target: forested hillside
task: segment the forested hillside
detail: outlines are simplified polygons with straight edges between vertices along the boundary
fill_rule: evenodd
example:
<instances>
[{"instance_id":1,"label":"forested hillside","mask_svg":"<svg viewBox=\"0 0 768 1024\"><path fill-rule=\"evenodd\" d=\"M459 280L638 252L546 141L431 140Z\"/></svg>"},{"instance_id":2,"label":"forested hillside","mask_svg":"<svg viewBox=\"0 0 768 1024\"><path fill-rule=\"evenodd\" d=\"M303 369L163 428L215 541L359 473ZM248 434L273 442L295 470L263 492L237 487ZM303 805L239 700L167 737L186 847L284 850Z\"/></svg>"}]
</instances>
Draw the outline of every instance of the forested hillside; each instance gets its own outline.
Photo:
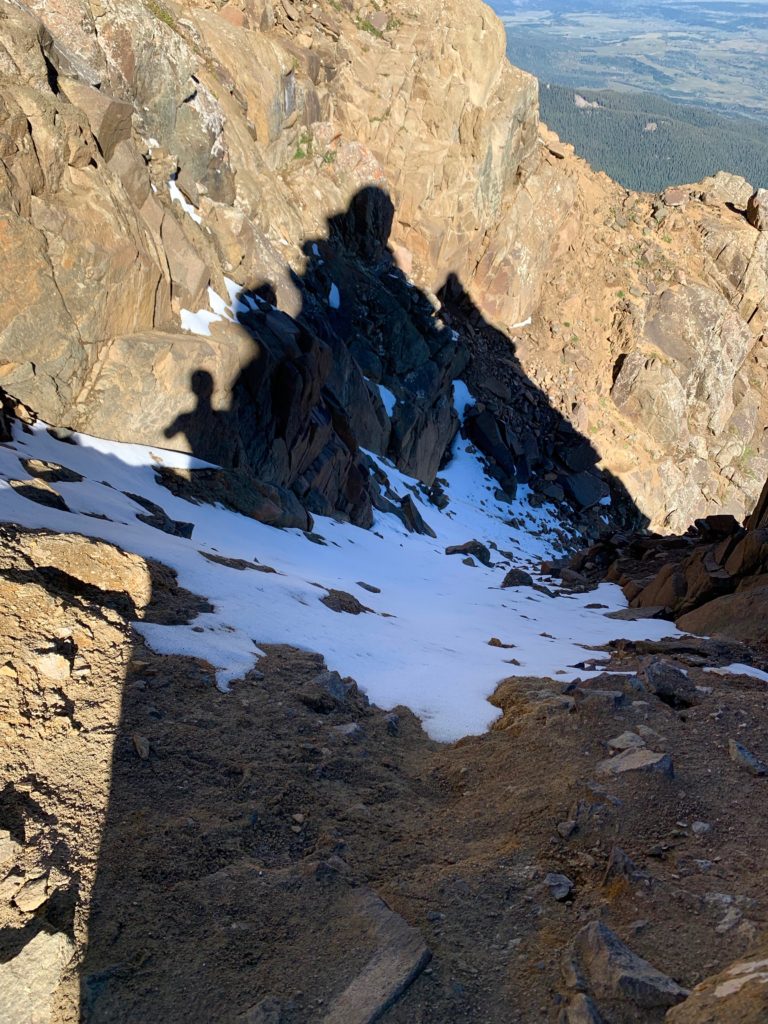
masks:
<instances>
[{"instance_id":1,"label":"forested hillside","mask_svg":"<svg viewBox=\"0 0 768 1024\"><path fill-rule=\"evenodd\" d=\"M743 117L726 117L702 108L674 103L646 93L583 90L576 94L573 89L541 83L541 118L597 170L603 170L627 188L655 192L673 184L694 182L719 170L725 170L742 175L756 187L768 187L768 129L763 122ZM598 106L577 105L576 95Z\"/></svg>"}]
</instances>

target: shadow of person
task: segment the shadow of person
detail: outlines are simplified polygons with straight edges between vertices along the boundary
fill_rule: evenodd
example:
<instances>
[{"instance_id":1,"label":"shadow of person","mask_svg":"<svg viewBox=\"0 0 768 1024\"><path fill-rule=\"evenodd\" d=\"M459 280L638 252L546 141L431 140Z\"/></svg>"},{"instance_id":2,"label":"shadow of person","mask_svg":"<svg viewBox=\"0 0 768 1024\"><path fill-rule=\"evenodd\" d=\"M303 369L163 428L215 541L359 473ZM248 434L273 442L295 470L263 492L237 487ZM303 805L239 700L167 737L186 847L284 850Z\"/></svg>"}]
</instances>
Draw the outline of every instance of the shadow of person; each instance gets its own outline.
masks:
<instances>
[{"instance_id":1,"label":"shadow of person","mask_svg":"<svg viewBox=\"0 0 768 1024\"><path fill-rule=\"evenodd\" d=\"M190 375L190 389L196 400L195 407L188 412L179 414L163 431L164 437L171 441L182 434L186 440L188 450L200 458L226 466L236 466L238 449L236 445L227 444L227 438L236 438L236 431L233 427L231 412L215 409L212 403L215 386L214 378L209 371L198 369Z\"/></svg>"},{"instance_id":2,"label":"shadow of person","mask_svg":"<svg viewBox=\"0 0 768 1024\"><path fill-rule=\"evenodd\" d=\"M644 529L650 521L641 513L622 481L605 468L597 469L601 456L591 439L578 431L564 412L554 407L548 396L531 380L520 360L513 335L505 334L486 320L455 274L449 274L438 293L444 322L460 332L471 355L463 378L479 402L467 412L463 432L487 458L487 467L506 492L514 494L518 483L529 485L533 491L530 499L535 505L547 500L561 506L561 518L569 517L568 506L576 512L584 530L583 540L589 544L606 530L605 508L611 506L612 527ZM575 416L575 405L569 410Z\"/></svg>"}]
</instances>

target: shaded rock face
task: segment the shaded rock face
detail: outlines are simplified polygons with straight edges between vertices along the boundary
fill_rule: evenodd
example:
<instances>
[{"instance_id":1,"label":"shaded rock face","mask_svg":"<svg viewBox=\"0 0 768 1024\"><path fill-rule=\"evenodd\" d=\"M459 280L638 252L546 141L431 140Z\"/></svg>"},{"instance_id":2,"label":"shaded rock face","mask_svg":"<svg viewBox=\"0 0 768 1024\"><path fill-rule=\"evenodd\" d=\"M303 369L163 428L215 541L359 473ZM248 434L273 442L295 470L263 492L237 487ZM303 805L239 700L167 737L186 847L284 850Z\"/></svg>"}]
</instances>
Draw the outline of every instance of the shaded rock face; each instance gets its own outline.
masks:
<instances>
[{"instance_id":1,"label":"shaded rock face","mask_svg":"<svg viewBox=\"0 0 768 1024\"><path fill-rule=\"evenodd\" d=\"M305 271L291 278L301 301L294 318L276 308L271 281L241 292L237 322L214 324L211 338L186 338L154 331L114 339L103 351L97 374L77 399L75 426L97 435L119 438L123 425L123 396L127 385L137 398L131 428L134 439L152 445L174 444L233 473L241 481L216 492L236 508L277 525L309 526L295 506L297 498L309 514L340 516L365 527L372 523L372 506L382 507L365 450L388 456L402 471L431 486L461 425L454 407L454 381L465 376L484 402L467 413L464 433L484 457L504 492L513 498L518 481L544 486L547 473L562 483L559 498L585 514L614 488L617 522L635 509L618 484L596 471L597 453L549 404L514 362L506 385L484 378L482 365L508 342L484 320L455 276L448 280L439 317L432 302L396 267L388 242L394 210L383 190L369 187L357 193L346 212L330 218L324 236L304 243ZM594 537L599 527L595 514L583 521ZM267 500L243 502L245 488ZM501 404L491 390L504 386Z\"/></svg>"},{"instance_id":2,"label":"shaded rock face","mask_svg":"<svg viewBox=\"0 0 768 1024\"><path fill-rule=\"evenodd\" d=\"M504 64L502 26L481 7L465 16L446 59L430 46L411 16L393 44L363 38L351 21L319 9L302 15L302 34L284 12L246 6L237 14L193 7L181 18L160 5L104 3L97 13L77 0L25 4L3 2L1 12L0 116L9 141L2 154L5 208L3 250L10 272L0 299L0 355L4 384L47 419L105 436L182 447L284 494L282 520L295 520L288 491L311 513L336 514L362 525L371 523L371 496L360 446L391 456L400 468L430 485L458 428L451 385L469 362L465 345L435 317L436 302L410 285L395 259L426 283L443 281L446 267L473 269L472 239L485 238L518 182L518 169L537 149L534 80ZM221 323L210 338L178 334L178 314L206 305L208 288L226 295L225 273L253 296L239 323ZM447 102L424 111L420 146L413 146L412 109L437 65L454 82ZM385 128L377 111L388 91L398 100ZM399 202L397 210L379 185L386 182ZM408 68L409 54L422 53L418 68ZM21 277L29 283L23 294L11 283ZM389 412L381 396L395 396Z\"/></svg>"},{"instance_id":3,"label":"shaded rock face","mask_svg":"<svg viewBox=\"0 0 768 1024\"><path fill-rule=\"evenodd\" d=\"M120 397L128 379L138 407L131 428L134 439L150 444L175 444L225 468L253 474L264 483L291 490L312 514L338 514L366 527L371 524L371 497L362 447L390 456L402 470L430 485L460 423L453 407L452 382L467 365L468 353L457 337L437 320L432 306L395 266L387 244L394 208L384 192L371 188L359 192L347 212L330 219L327 237L306 243L306 273L293 279L302 303L295 320L273 306L274 292L265 284L240 308L239 321L215 328L211 340L150 332L118 338L104 348L98 375L78 399L76 426L101 436L120 437L124 414ZM397 401L388 415L379 386L390 388ZM337 291L339 309L327 300L332 288ZM169 421L169 409L180 413Z\"/></svg>"},{"instance_id":4,"label":"shaded rock face","mask_svg":"<svg viewBox=\"0 0 768 1024\"><path fill-rule=\"evenodd\" d=\"M306 304L299 319L311 325L333 352L334 364L327 388L330 407L339 419L341 434L358 429L362 446L390 455L401 470L430 485L460 424L453 405L453 381L463 373L470 356L461 339L440 321L424 295L412 286L395 266L387 245L394 210L387 196L378 189L366 189L354 199L346 216L336 216L330 220L327 243L305 245L308 262L303 284ZM384 407L380 384L396 399L390 415ZM330 309L326 298L334 286L339 292L339 310Z\"/></svg>"},{"instance_id":5,"label":"shaded rock face","mask_svg":"<svg viewBox=\"0 0 768 1024\"><path fill-rule=\"evenodd\" d=\"M620 585L630 605L629 613L674 620L679 629L691 634L712 636L762 646L765 642L768 617L768 527L766 521L767 483L751 516L741 526L730 515L710 516L696 521L683 536L630 535L620 533L572 556L568 566L593 578L604 578ZM686 678L663 663L648 665L641 674L648 689L671 706L683 708L695 702L695 695Z\"/></svg>"},{"instance_id":6,"label":"shaded rock face","mask_svg":"<svg viewBox=\"0 0 768 1024\"><path fill-rule=\"evenodd\" d=\"M478 401L465 411L463 433L485 457L489 472L498 481L501 492L514 497L519 484L529 485L537 494L534 500L559 502L579 514L583 522L591 524L591 533L597 537L606 524L598 517L608 507L614 524L635 525L646 522L619 479L598 467L600 455L590 441L552 404L543 388L536 385L526 372L516 343L481 317L457 279L452 275L438 295L443 304L441 315L466 342L470 358L464 377Z\"/></svg>"}]
</instances>

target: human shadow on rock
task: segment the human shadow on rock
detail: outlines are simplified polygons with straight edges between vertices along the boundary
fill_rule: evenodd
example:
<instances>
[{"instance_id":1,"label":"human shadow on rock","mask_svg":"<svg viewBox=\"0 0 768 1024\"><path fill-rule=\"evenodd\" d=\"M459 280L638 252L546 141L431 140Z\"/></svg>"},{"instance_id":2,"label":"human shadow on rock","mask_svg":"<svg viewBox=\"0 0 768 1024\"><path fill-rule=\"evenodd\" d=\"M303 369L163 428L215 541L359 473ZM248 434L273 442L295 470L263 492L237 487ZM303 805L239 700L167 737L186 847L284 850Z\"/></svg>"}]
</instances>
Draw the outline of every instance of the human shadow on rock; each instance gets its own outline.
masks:
<instances>
[{"instance_id":1,"label":"human shadow on rock","mask_svg":"<svg viewBox=\"0 0 768 1024\"><path fill-rule=\"evenodd\" d=\"M336 793L379 769L353 752L328 759L318 722L327 707L294 700L296 686L305 687L322 666L317 659L275 668L262 689L256 673L225 696L214 691L210 674L151 657L142 649L128 679L114 748L111 791L88 927L89 945L82 968L82 1019L85 1024L129 1024L161 1018L171 1024L272 1020L248 1008L278 995L287 1024L319 1020L317 1007L294 1002L297 988L324 999L350 949L335 948L336 912L347 893L340 858L345 841L332 822L321 830L306 824L307 808L330 778ZM165 427L169 440L183 435L195 455L258 482L314 514L336 516L367 527L375 507L386 507L368 449L391 458L403 472L419 478L437 503L441 501L437 480L459 430L479 449L509 502L521 484L531 487L535 501L560 501L564 518L579 516L585 533L597 532L609 511L621 522L639 518L636 508L616 480L594 471L598 455L526 376L509 338L488 324L456 277L448 278L437 299L413 285L396 263L389 241L394 209L382 189L365 188L343 213L329 219L327 236L305 242L306 269L295 280L303 301L295 320L277 308L268 282L255 281L237 299L238 318L254 349L231 383L227 407L218 411L212 401L216 383L209 372L192 367L192 407ZM455 409L454 380L463 379L476 399L462 426ZM331 964L324 976L304 961L308 934L318 963ZM153 753L144 760L135 753L135 734L148 735ZM271 722L268 749L260 750L262 716ZM368 853L375 862L377 832L366 824ZM341 710L338 722L349 725L349 709ZM337 868L315 868L336 856ZM613 510L599 504L610 495Z\"/></svg>"},{"instance_id":2,"label":"human shadow on rock","mask_svg":"<svg viewBox=\"0 0 768 1024\"><path fill-rule=\"evenodd\" d=\"M463 432L481 452L499 484L499 495L513 500L519 483L531 486L536 504L547 500L562 504L564 515L583 528L584 540L594 539L605 526L607 504L612 503L611 525L646 525L625 488L613 475L596 469L600 456L589 440L577 432L524 372L511 339L488 323L454 274L448 277L437 298L415 287L398 266L389 241L395 209L384 190L367 186L354 197L346 211L328 219L326 236L304 242L305 269L292 277L301 297L301 310L294 319L277 309L274 289L268 280L243 289L237 301L237 318L254 344L254 357L243 364L230 386L223 382L228 408L221 413L212 407L213 382L207 372L193 371L190 384L198 404L164 430L169 439L183 432L194 455L242 471L298 500L307 513L339 517L369 527L379 491L367 451L387 456L405 473L432 487L461 425L454 406L454 380L465 379L477 403L467 411Z\"/></svg>"}]
</instances>

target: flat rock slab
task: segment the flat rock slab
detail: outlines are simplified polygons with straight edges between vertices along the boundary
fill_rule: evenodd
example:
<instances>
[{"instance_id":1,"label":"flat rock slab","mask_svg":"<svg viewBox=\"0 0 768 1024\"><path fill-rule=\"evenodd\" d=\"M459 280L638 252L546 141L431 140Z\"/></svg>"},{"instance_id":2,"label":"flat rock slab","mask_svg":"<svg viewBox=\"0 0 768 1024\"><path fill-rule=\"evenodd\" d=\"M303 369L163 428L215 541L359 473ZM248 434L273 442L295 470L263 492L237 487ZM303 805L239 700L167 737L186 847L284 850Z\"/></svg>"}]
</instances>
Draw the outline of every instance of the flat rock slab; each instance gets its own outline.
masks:
<instances>
[{"instance_id":1,"label":"flat rock slab","mask_svg":"<svg viewBox=\"0 0 768 1024\"><path fill-rule=\"evenodd\" d=\"M639 735L631 731L626 731L621 734L608 740L608 745L611 750L616 751L626 751L645 747L645 740Z\"/></svg>"},{"instance_id":2,"label":"flat rock slab","mask_svg":"<svg viewBox=\"0 0 768 1024\"><path fill-rule=\"evenodd\" d=\"M376 894L369 890L360 890L358 897L358 910L377 936L379 943L377 950L359 974L333 1004L323 1020L323 1024L371 1024L382 1016L422 972L431 958L431 953L425 944L421 933L388 907Z\"/></svg>"},{"instance_id":3,"label":"flat rock slab","mask_svg":"<svg viewBox=\"0 0 768 1024\"><path fill-rule=\"evenodd\" d=\"M605 613L607 618L625 621L637 621L647 619L652 619L662 617L665 611L665 607L660 605L636 608L625 608L610 612Z\"/></svg>"},{"instance_id":4,"label":"flat rock slab","mask_svg":"<svg viewBox=\"0 0 768 1024\"><path fill-rule=\"evenodd\" d=\"M750 774L760 777L768 776L768 766L759 758L747 748L733 739L729 739L729 754L732 761L738 766L747 770Z\"/></svg>"},{"instance_id":5,"label":"flat rock slab","mask_svg":"<svg viewBox=\"0 0 768 1024\"><path fill-rule=\"evenodd\" d=\"M461 544L449 546L445 548L445 555L471 555L487 566L491 566L491 555L489 549L483 544L474 539Z\"/></svg>"},{"instance_id":6,"label":"flat rock slab","mask_svg":"<svg viewBox=\"0 0 768 1024\"><path fill-rule=\"evenodd\" d=\"M602 923L593 922L580 930L574 941L574 953L588 980L590 987L602 1009L603 1003L617 1000L626 1001L647 1010L674 1006L688 996L689 992L651 964L636 954Z\"/></svg>"},{"instance_id":7,"label":"flat rock slab","mask_svg":"<svg viewBox=\"0 0 768 1024\"><path fill-rule=\"evenodd\" d=\"M562 1020L562 1024L605 1024L604 1018L600 1014L593 1001L583 993L577 993L572 998L565 1009Z\"/></svg>"},{"instance_id":8,"label":"flat rock slab","mask_svg":"<svg viewBox=\"0 0 768 1024\"><path fill-rule=\"evenodd\" d=\"M12 959L0 965L0 1019L5 1024L43 1024L50 1019L52 997L73 954L73 944L64 933L49 933L41 931Z\"/></svg>"},{"instance_id":9,"label":"flat rock slab","mask_svg":"<svg viewBox=\"0 0 768 1024\"><path fill-rule=\"evenodd\" d=\"M673 776L673 763L670 755L645 749L629 749L620 754L600 762L597 769L604 774L621 775L632 771L655 772L671 777Z\"/></svg>"}]
</instances>

